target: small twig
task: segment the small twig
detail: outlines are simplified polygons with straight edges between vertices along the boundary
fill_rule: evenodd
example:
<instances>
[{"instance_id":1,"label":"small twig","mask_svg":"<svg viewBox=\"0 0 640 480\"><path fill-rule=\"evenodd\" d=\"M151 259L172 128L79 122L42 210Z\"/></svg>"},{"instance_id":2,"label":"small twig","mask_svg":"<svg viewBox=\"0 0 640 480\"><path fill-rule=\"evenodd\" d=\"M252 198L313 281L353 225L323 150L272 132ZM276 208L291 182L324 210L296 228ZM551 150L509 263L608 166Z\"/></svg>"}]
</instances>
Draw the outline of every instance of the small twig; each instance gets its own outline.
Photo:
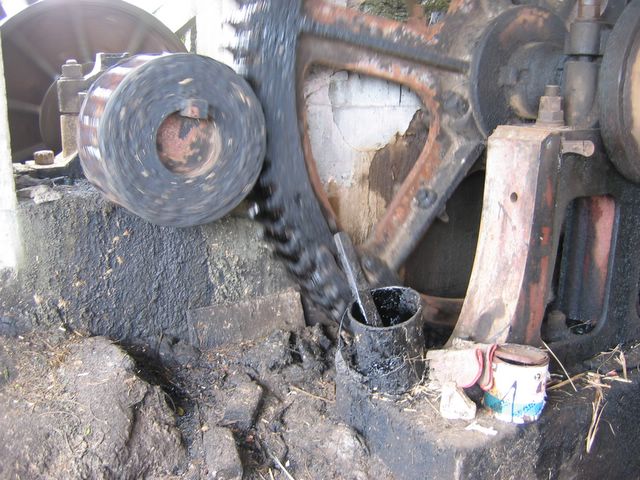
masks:
<instances>
[{"instance_id":1,"label":"small twig","mask_svg":"<svg viewBox=\"0 0 640 480\"><path fill-rule=\"evenodd\" d=\"M575 375L569 379L564 380L549 386L545 388L548 391L554 390L562 387L568 384L572 381L582 377L586 375L586 372L582 372L580 373Z\"/></svg>"},{"instance_id":2,"label":"small twig","mask_svg":"<svg viewBox=\"0 0 640 480\"><path fill-rule=\"evenodd\" d=\"M289 480L295 480L295 479L288 471L278 458L273 454L271 452L267 451L267 452L272 459L276 465L285 476Z\"/></svg>"},{"instance_id":3,"label":"small twig","mask_svg":"<svg viewBox=\"0 0 640 480\"><path fill-rule=\"evenodd\" d=\"M616 376L604 376L603 378L604 380L621 382L622 383L634 383L630 380L626 379Z\"/></svg>"},{"instance_id":4,"label":"small twig","mask_svg":"<svg viewBox=\"0 0 640 480\"><path fill-rule=\"evenodd\" d=\"M313 398L329 403L334 403L334 400L331 400L325 397L319 396L304 390L296 386L290 384L289 388L294 390L298 392L306 395Z\"/></svg>"},{"instance_id":5,"label":"small twig","mask_svg":"<svg viewBox=\"0 0 640 480\"><path fill-rule=\"evenodd\" d=\"M618 357L618 361L622 367L623 375L624 380L628 380L626 358L623 351L621 349Z\"/></svg>"},{"instance_id":6,"label":"small twig","mask_svg":"<svg viewBox=\"0 0 640 480\"><path fill-rule=\"evenodd\" d=\"M595 400L592 405L592 419L589 428L586 440L586 452L590 453L594 443L596 434L598 429L602 414L606 405L602 403L603 399L603 394L601 388L596 388Z\"/></svg>"},{"instance_id":7,"label":"small twig","mask_svg":"<svg viewBox=\"0 0 640 480\"><path fill-rule=\"evenodd\" d=\"M547 350L553 357L560 366L572 387L576 393L577 389L572 379L569 375L563 364L562 364L558 358L546 343L544 340L541 340L543 344Z\"/></svg>"}]
</instances>

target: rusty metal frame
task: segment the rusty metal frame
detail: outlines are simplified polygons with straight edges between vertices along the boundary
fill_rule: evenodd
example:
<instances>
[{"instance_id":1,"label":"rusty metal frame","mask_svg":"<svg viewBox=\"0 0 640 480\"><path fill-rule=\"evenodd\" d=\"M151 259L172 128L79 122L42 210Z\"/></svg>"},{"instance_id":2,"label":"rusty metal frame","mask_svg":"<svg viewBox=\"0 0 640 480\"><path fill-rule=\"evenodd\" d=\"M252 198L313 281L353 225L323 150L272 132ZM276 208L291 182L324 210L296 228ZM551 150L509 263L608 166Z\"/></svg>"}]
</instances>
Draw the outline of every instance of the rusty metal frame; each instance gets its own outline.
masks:
<instances>
[{"instance_id":1,"label":"rusty metal frame","mask_svg":"<svg viewBox=\"0 0 640 480\"><path fill-rule=\"evenodd\" d=\"M481 135L472 128L472 134L466 136L450 125L452 120L444 109L443 84L460 82L460 77L465 78L469 68L468 61L442 53L447 51L447 39L437 37L459 19L454 15L463 2L454 2L443 22L430 26L414 22L407 24L387 19L365 15L353 10L328 4L319 0L309 0L304 5L305 20L298 48L296 72L298 99L298 115L302 122L302 133L308 130L304 100L300 95L302 82L313 65L320 65L367 75L398 83L409 88L418 95L430 118L428 138L423 149L390 205L362 249L381 260L392 271L399 269L444 206L452 192L467 174L483 148ZM337 224L335 216L317 173L308 135L303 134L303 142L305 161L314 190L326 214Z\"/></svg>"},{"instance_id":2,"label":"rusty metal frame","mask_svg":"<svg viewBox=\"0 0 640 480\"><path fill-rule=\"evenodd\" d=\"M266 165L260 179L254 215L265 225L265 233L311 300L340 318L350 294L336 261L331 234L341 229L319 177L307 133L308 127L302 87L305 77L315 64L385 79L408 87L418 95L428 113L429 132L426 144L383 215L361 248L361 260L368 279L373 285L398 284L397 273L435 218L443 212L447 201L484 150L486 134L495 126L495 118L483 118L478 96L489 102L509 104L499 84L493 97L477 90L475 77L484 73L476 60L499 43L505 54L490 62L494 71L507 60L508 47L496 30L509 29L508 43L540 41L551 31L556 40L565 23L550 10L532 6L513 6L512 2L453 1L443 20L430 27L414 18L405 23L367 15L320 0L253 0L247 6L248 17L236 24L241 42L235 53L237 61L246 67L247 75L262 103L269 128ZM438 312L454 315L459 305L457 301ZM517 111L499 117L510 121L517 118Z\"/></svg>"},{"instance_id":3,"label":"rusty metal frame","mask_svg":"<svg viewBox=\"0 0 640 480\"><path fill-rule=\"evenodd\" d=\"M583 130L557 126L500 126L488 140L486 187L479 242L467 295L450 343L459 338L485 343L516 343L541 345L541 332L554 344L554 351L571 362L629 338L637 338L640 326L637 309L640 262L636 255L640 240L640 187L625 180L613 167L605 153L597 130ZM578 317L592 328L578 335L565 321L551 325L548 314L552 312L563 312L563 318Z\"/></svg>"}]
</instances>

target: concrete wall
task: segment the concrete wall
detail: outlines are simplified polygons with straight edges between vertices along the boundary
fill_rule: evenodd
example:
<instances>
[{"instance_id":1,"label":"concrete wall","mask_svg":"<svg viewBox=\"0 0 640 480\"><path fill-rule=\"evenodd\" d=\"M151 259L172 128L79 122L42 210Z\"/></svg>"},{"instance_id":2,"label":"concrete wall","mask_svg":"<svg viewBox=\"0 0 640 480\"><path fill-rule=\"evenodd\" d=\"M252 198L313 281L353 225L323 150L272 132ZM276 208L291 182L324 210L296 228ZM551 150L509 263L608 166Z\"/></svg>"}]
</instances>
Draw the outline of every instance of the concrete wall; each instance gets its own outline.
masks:
<instances>
[{"instance_id":1,"label":"concrete wall","mask_svg":"<svg viewBox=\"0 0 640 480\"><path fill-rule=\"evenodd\" d=\"M0 282L0 332L18 333L35 327L64 326L129 342L143 341L154 344L162 338L173 337L185 340L189 339L187 317L190 310L215 304L225 304L264 296L290 288L292 284L281 264L271 257L269 249L260 238L258 225L245 218L230 216L214 223L198 227L179 229L152 225L106 200L85 181L74 185L54 187L59 199L43 203L21 198L18 208L26 255L22 267L15 278Z\"/></svg>"},{"instance_id":2,"label":"concrete wall","mask_svg":"<svg viewBox=\"0 0 640 480\"><path fill-rule=\"evenodd\" d=\"M6 93L2 55L2 49L0 44L0 277L3 272L13 276L17 270L21 251L21 246L16 209L17 205L13 175L9 128L8 126Z\"/></svg>"}]
</instances>

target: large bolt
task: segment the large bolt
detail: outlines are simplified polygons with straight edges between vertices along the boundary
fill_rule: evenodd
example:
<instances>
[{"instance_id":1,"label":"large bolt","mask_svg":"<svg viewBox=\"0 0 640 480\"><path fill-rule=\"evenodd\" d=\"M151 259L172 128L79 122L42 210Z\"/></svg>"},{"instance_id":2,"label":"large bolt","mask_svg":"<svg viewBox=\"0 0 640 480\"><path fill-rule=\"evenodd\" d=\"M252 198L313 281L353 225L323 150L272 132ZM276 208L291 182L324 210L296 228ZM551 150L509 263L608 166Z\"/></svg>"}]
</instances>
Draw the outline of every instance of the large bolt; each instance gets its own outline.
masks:
<instances>
[{"instance_id":1,"label":"large bolt","mask_svg":"<svg viewBox=\"0 0 640 480\"><path fill-rule=\"evenodd\" d=\"M33 153L34 160L37 165L52 165L54 162L54 152L50 150L40 150Z\"/></svg>"},{"instance_id":2,"label":"large bolt","mask_svg":"<svg viewBox=\"0 0 640 480\"><path fill-rule=\"evenodd\" d=\"M203 99L195 98L190 98L183 101L182 108L180 112L181 116L190 118L195 119L208 119L208 114L209 106L207 101Z\"/></svg>"},{"instance_id":3,"label":"large bolt","mask_svg":"<svg viewBox=\"0 0 640 480\"><path fill-rule=\"evenodd\" d=\"M538 116L536 124L558 126L564 125L564 113L562 109L562 98L560 95L560 87L556 85L547 85L545 88L544 95L540 97Z\"/></svg>"},{"instance_id":4,"label":"large bolt","mask_svg":"<svg viewBox=\"0 0 640 480\"><path fill-rule=\"evenodd\" d=\"M417 206L421 209L427 209L431 207L437 198L437 193L434 191L425 187L420 187L416 193L415 199Z\"/></svg>"},{"instance_id":5,"label":"large bolt","mask_svg":"<svg viewBox=\"0 0 640 480\"><path fill-rule=\"evenodd\" d=\"M83 78L82 65L78 63L75 59L68 59L65 63L61 68L62 73L62 77L74 79L78 79Z\"/></svg>"}]
</instances>

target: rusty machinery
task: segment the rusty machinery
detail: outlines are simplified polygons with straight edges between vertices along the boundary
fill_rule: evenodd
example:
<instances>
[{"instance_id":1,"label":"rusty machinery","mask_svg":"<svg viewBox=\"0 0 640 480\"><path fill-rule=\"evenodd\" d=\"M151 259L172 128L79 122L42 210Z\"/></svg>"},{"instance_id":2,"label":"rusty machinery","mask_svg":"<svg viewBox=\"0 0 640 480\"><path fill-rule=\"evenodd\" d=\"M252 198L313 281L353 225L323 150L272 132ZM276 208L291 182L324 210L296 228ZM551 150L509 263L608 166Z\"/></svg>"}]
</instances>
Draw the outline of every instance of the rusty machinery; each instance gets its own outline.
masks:
<instances>
[{"instance_id":1,"label":"rusty machinery","mask_svg":"<svg viewBox=\"0 0 640 480\"><path fill-rule=\"evenodd\" d=\"M85 175L108 198L144 218L162 225L183 226L209 222L231 211L250 191L260 171L265 147L264 119L258 101L246 82L229 68L209 58L188 54L179 38L154 17L129 3L117 0L43 0L11 17L1 25L13 159L16 163L33 157L36 164L26 171L38 175L73 173L73 161L79 157ZM40 152L41 148L59 152L54 161L50 152Z\"/></svg>"},{"instance_id":2,"label":"rusty machinery","mask_svg":"<svg viewBox=\"0 0 640 480\"><path fill-rule=\"evenodd\" d=\"M76 97L83 98L78 121L78 152L85 175L110 199L149 221L162 225L186 226L210 222L230 212L249 194L260 172L265 148L265 124L259 102L245 80L227 66L203 56L180 53L164 55L138 55L122 60L100 74L83 93L84 81L78 83Z\"/></svg>"},{"instance_id":3,"label":"rusty machinery","mask_svg":"<svg viewBox=\"0 0 640 480\"><path fill-rule=\"evenodd\" d=\"M73 77L81 76L93 69L96 54L100 52L113 53L123 52L136 53L186 52L184 45L167 27L150 14L126 2L118 0L43 0L4 20L0 26L2 41L12 153L14 163L32 158L35 151L49 149L57 153L62 149L56 80L61 76L61 66L68 60L74 59L81 67L68 67L67 72ZM67 150L73 149L73 145L67 144ZM62 122L69 121L63 117Z\"/></svg>"},{"instance_id":4,"label":"rusty machinery","mask_svg":"<svg viewBox=\"0 0 640 480\"><path fill-rule=\"evenodd\" d=\"M242 13L234 23L240 41L234 53L255 93L231 71L209 59L188 54L107 58L103 68L57 85L81 106L78 145L86 175L110 198L155 223L182 226L207 222L229 211L248 193L260 169L266 129L266 160L254 192L253 216L263 224L266 235L310 300L338 320L351 297L347 283L337 263L333 235L340 226L319 177L311 149L302 87L307 75L316 64L372 76L405 85L418 95L426 112L426 142L418 157L390 188L395 192L386 212L358 253L367 280L375 287L405 282L421 290L428 324L453 330L453 337L488 343L510 342L536 344L544 337L564 359L580 359L620 341L640 337L638 311L640 196L635 96L640 17L640 2L586 0L537 2L483 1L453 1L445 17L428 26L419 2L406 2L410 15L406 22L371 16L319 0L243 1ZM432 263L451 270L455 288L429 268ZM454 226L466 224L464 233Z\"/></svg>"},{"instance_id":5,"label":"rusty machinery","mask_svg":"<svg viewBox=\"0 0 640 480\"><path fill-rule=\"evenodd\" d=\"M583 0L538 2L482 1L453 1L442 21L427 26L419 2L406 2L411 16L404 22L370 16L319 0L243 1L245 14L236 24L241 41L235 53L265 110L269 140L265 165L258 184L254 216L263 223L268 238L312 300L338 318L350 296L336 260L332 237L339 224L319 177L311 151L302 85L312 66L320 65L386 79L410 87L419 97L428 113L427 142L409 172L395 186L397 192L360 251L361 263L372 284L396 284L398 275L420 287L419 270L430 268L413 257L442 212L464 217L482 198L477 194L455 211L450 211L460 185L475 171L485 171L484 204L476 251L475 236L453 246L464 256L477 251L464 302L440 288L436 298L423 288L428 320L437 319L456 327L452 336L487 343L509 342L539 344L543 335L564 358L577 360L625 339L638 338L638 237L640 192L634 97L640 2ZM426 257L434 260L451 246L436 241Z\"/></svg>"}]
</instances>

